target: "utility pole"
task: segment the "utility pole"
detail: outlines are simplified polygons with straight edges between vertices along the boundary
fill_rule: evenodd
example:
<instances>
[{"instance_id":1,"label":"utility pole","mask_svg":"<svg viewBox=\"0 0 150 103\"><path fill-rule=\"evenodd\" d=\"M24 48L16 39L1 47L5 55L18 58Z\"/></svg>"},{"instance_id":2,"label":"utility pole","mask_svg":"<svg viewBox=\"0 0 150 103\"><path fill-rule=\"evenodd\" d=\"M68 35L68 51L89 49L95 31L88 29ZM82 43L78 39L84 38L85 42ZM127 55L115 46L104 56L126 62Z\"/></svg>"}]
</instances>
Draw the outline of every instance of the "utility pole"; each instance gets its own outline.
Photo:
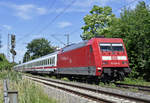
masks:
<instances>
[{"instance_id":1,"label":"utility pole","mask_svg":"<svg viewBox=\"0 0 150 103\"><path fill-rule=\"evenodd\" d=\"M64 35L67 37L67 45L69 45L69 34Z\"/></svg>"},{"instance_id":2,"label":"utility pole","mask_svg":"<svg viewBox=\"0 0 150 103\"><path fill-rule=\"evenodd\" d=\"M7 45L7 56L9 62L10 59L10 34L8 34L8 38Z\"/></svg>"}]
</instances>

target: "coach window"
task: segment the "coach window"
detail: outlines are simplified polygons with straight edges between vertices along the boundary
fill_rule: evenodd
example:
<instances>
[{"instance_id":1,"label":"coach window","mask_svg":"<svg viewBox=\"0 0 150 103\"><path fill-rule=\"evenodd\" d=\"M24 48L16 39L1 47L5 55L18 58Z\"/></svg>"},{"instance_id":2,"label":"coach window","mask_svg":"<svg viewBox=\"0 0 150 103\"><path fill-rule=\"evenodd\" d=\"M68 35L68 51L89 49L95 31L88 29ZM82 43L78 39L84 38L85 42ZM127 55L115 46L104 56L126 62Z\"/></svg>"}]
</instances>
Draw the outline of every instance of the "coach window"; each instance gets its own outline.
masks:
<instances>
[{"instance_id":1,"label":"coach window","mask_svg":"<svg viewBox=\"0 0 150 103\"><path fill-rule=\"evenodd\" d=\"M49 59L49 66L50 64L50 57Z\"/></svg>"},{"instance_id":2,"label":"coach window","mask_svg":"<svg viewBox=\"0 0 150 103\"><path fill-rule=\"evenodd\" d=\"M52 59L52 63L54 66L55 62L55 57L53 57Z\"/></svg>"},{"instance_id":3,"label":"coach window","mask_svg":"<svg viewBox=\"0 0 150 103\"><path fill-rule=\"evenodd\" d=\"M48 62L48 66L49 64L49 58L47 62Z\"/></svg>"},{"instance_id":4,"label":"coach window","mask_svg":"<svg viewBox=\"0 0 150 103\"><path fill-rule=\"evenodd\" d=\"M55 61L56 57L54 57L54 64L55 66Z\"/></svg>"},{"instance_id":5,"label":"coach window","mask_svg":"<svg viewBox=\"0 0 150 103\"><path fill-rule=\"evenodd\" d=\"M51 57L50 59L50 66L51 64Z\"/></svg>"},{"instance_id":6,"label":"coach window","mask_svg":"<svg viewBox=\"0 0 150 103\"><path fill-rule=\"evenodd\" d=\"M46 66L47 62L45 59L45 64Z\"/></svg>"},{"instance_id":7,"label":"coach window","mask_svg":"<svg viewBox=\"0 0 150 103\"><path fill-rule=\"evenodd\" d=\"M47 58L45 61L46 61L46 66L48 63L47 62Z\"/></svg>"},{"instance_id":8,"label":"coach window","mask_svg":"<svg viewBox=\"0 0 150 103\"><path fill-rule=\"evenodd\" d=\"M45 65L45 60L43 60L43 65Z\"/></svg>"},{"instance_id":9,"label":"coach window","mask_svg":"<svg viewBox=\"0 0 150 103\"><path fill-rule=\"evenodd\" d=\"M49 64L51 65L51 57L49 60Z\"/></svg>"},{"instance_id":10,"label":"coach window","mask_svg":"<svg viewBox=\"0 0 150 103\"><path fill-rule=\"evenodd\" d=\"M46 65L46 60L44 60L44 65Z\"/></svg>"},{"instance_id":11,"label":"coach window","mask_svg":"<svg viewBox=\"0 0 150 103\"><path fill-rule=\"evenodd\" d=\"M49 58L47 62L48 62L48 66L49 64Z\"/></svg>"},{"instance_id":12,"label":"coach window","mask_svg":"<svg viewBox=\"0 0 150 103\"><path fill-rule=\"evenodd\" d=\"M48 65L48 59L46 59L46 65Z\"/></svg>"},{"instance_id":13,"label":"coach window","mask_svg":"<svg viewBox=\"0 0 150 103\"><path fill-rule=\"evenodd\" d=\"M41 67L43 64L43 59L41 62Z\"/></svg>"},{"instance_id":14,"label":"coach window","mask_svg":"<svg viewBox=\"0 0 150 103\"><path fill-rule=\"evenodd\" d=\"M44 65L44 61L43 59L42 65Z\"/></svg>"},{"instance_id":15,"label":"coach window","mask_svg":"<svg viewBox=\"0 0 150 103\"><path fill-rule=\"evenodd\" d=\"M52 66L53 64L53 56L52 58Z\"/></svg>"},{"instance_id":16,"label":"coach window","mask_svg":"<svg viewBox=\"0 0 150 103\"><path fill-rule=\"evenodd\" d=\"M43 65L45 65L45 60L43 60Z\"/></svg>"}]
</instances>

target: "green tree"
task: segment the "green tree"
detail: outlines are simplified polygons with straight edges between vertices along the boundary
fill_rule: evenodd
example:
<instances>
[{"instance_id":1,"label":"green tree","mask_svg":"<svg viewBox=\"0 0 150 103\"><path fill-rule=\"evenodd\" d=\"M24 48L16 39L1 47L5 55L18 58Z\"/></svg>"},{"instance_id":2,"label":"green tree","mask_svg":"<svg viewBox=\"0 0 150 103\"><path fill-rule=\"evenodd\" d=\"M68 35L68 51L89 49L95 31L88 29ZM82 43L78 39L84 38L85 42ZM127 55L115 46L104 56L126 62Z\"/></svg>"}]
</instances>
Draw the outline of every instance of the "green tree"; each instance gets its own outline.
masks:
<instances>
[{"instance_id":1,"label":"green tree","mask_svg":"<svg viewBox=\"0 0 150 103\"><path fill-rule=\"evenodd\" d=\"M31 60L31 57L29 52L28 51L24 54L23 63L28 61Z\"/></svg>"},{"instance_id":2,"label":"green tree","mask_svg":"<svg viewBox=\"0 0 150 103\"><path fill-rule=\"evenodd\" d=\"M150 8L144 3L146 2L139 2L135 9L124 9L121 14L121 17L112 25L110 30L111 32L109 33L111 37L119 37L123 38L126 46L130 63L130 67L132 68L132 76L135 77L142 77L148 80L150 80Z\"/></svg>"},{"instance_id":3,"label":"green tree","mask_svg":"<svg viewBox=\"0 0 150 103\"><path fill-rule=\"evenodd\" d=\"M24 62L26 62L27 59L27 61L30 60L46 55L55 51L56 47L51 46L50 42L44 38L39 38L41 39L36 39L32 40L29 44L28 42L27 49L27 51L24 56L23 61Z\"/></svg>"},{"instance_id":4,"label":"green tree","mask_svg":"<svg viewBox=\"0 0 150 103\"><path fill-rule=\"evenodd\" d=\"M91 11L90 10L90 15L86 15L84 18L85 26L82 27L83 31L83 35L82 33L81 38L84 40L90 39L90 38L106 34L111 30L109 30L112 23L113 19L115 19L115 15L113 13L112 15L112 10L111 8L107 6L105 7L101 7L94 5Z\"/></svg>"}]
</instances>

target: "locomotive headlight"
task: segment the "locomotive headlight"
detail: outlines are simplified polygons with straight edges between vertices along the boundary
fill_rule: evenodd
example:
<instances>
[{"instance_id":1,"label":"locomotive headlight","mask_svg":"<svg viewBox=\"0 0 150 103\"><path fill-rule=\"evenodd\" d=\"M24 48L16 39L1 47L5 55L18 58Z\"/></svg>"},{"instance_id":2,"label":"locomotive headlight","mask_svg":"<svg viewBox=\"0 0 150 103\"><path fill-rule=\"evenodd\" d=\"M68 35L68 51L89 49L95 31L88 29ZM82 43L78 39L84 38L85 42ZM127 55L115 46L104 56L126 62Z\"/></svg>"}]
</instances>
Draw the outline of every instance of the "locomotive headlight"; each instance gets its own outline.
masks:
<instances>
[{"instance_id":1,"label":"locomotive headlight","mask_svg":"<svg viewBox=\"0 0 150 103\"><path fill-rule=\"evenodd\" d=\"M112 60L111 57L112 56L102 56L102 60Z\"/></svg>"},{"instance_id":2,"label":"locomotive headlight","mask_svg":"<svg viewBox=\"0 0 150 103\"><path fill-rule=\"evenodd\" d=\"M102 68L98 67L97 70L98 68L98 72L101 72Z\"/></svg>"},{"instance_id":3,"label":"locomotive headlight","mask_svg":"<svg viewBox=\"0 0 150 103\"><path fill-rule=\"evenodd\" d=\"M127 57L125 56L117 56L117 59L120 60L127 60Z\"/></svg>"},{"instance_id":4,"label":"locomotive headlight","mask_svg":"<svg viewBox=\"0 0 150 103\"><path fill-rule=\"evenodd\" d=\"M99 67L96 69L101 70L101 68Z\"/></svg>"}]
</instances>

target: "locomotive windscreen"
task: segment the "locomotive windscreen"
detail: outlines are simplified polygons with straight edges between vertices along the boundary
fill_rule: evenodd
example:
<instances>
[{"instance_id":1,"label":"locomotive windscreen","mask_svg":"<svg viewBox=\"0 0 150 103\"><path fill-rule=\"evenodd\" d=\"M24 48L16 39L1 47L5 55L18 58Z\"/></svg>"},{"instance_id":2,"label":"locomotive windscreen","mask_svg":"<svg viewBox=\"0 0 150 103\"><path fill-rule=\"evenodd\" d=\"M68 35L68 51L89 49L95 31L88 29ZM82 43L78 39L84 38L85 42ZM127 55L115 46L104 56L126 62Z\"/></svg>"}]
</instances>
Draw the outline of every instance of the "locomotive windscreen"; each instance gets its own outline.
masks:
<instances>
[{"instance_id":1,"label":"locomotive windscreen","mask_svg":"<svg viewBox=\"0 0 150 103\"><path fill-rule=\"evenodd\" d=\"M100 43L100 47L101 51L124 51L123 45L120 43Z\"/></svg>"}]
</instances>

